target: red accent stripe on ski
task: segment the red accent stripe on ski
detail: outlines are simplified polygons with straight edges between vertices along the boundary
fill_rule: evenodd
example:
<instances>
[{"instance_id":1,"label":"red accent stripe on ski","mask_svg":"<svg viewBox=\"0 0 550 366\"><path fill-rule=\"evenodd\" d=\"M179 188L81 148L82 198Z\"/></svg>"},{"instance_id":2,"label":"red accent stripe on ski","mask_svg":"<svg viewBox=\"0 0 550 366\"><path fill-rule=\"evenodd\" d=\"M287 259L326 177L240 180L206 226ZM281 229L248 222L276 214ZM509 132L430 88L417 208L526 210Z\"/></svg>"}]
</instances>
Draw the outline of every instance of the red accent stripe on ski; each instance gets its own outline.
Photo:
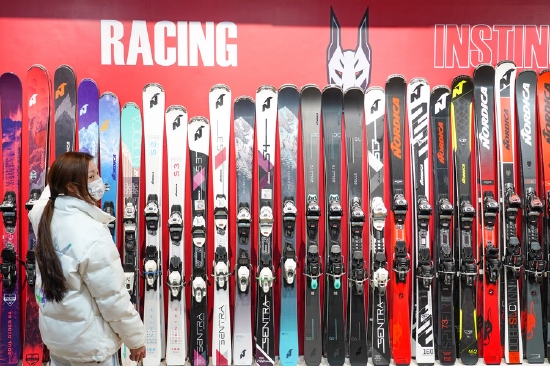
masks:
<instances>
[{"instance_id":1,"label":"red accent stripe on ski","mask_svg":"<svg viewBox=\"0 0 550 366\"><path fill-rule=\"evenodd\" d=\"M218 169L220 165L224 163L226 161L227 157L227 149L225 146L221 151L216 154L215 159L215 169Z\"/></svg>"}]
</instances>

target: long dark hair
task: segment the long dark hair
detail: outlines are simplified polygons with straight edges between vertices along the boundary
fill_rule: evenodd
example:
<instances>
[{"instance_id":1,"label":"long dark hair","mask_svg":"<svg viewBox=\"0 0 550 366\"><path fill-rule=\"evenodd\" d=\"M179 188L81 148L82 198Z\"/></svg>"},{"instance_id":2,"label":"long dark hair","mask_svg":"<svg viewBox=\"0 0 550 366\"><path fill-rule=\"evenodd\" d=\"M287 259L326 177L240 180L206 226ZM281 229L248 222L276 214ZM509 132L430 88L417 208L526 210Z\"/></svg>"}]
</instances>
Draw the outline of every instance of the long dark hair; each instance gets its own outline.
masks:
<instances>
[{"instance_id":1,"label":"long dark hair","mask_svg":"<svg viewBox=\"0 0 550 366\"><path fill-rule=\"evenodd\" d=\"M50 190L50 197L45 207L39 224L37 236L37 244L35 249L37 261L42 279L42 285L45 299L60 302L68 289L67 283L63 273L60 260L55 250L51 232L51 223L54 211L55 200L60 195L65 195L79 198L91 204L95 204L95 202L89 194L87 188L89 162L94 158L87 153L75 152L66 152L58 157L52 165L48 173L48 183Z\"/></svg>"}]
</instances>

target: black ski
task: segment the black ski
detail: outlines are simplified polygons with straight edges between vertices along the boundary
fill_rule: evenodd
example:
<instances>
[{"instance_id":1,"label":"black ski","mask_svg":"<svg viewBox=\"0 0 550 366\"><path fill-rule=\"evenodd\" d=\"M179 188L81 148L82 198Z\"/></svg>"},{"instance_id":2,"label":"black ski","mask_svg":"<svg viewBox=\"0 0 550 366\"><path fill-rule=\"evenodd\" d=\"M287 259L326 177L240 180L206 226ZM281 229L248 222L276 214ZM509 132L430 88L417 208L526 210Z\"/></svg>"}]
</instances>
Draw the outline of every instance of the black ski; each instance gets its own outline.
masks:
<instances>
[{"instance_id":1,"label":"black ski","mask_svg":"<svg viewBox=\"0 0 550 366\"><path fill-rule=\"evenodd\" d=\"M324 318L324 354L330 364L337 365L343 364L346 356L345 333L343 287L341 278L345 273L344 261L341 244L341 221L342 217L341 194L341 145L343 98L342 88L331 85L323 89L322 96L323 137L324 143L325 175L326 218L327 222L325 257L326 255Z\"/></svg>"},{"instance_id":2,"label":"black ski","mask_svg":"<svg viewBox=\"0 0 550 366\"><path fill-rule=\"evenodd\" d=\"M416 362L420 365L432 365L435 361L433 325L432 289L434 274L434 270L431 249L430 221L432 213L432 208L430 204L431 184L429 153L429 109L430 93L429 86L426 80L421 78L415 78L410 81L407 90L407 106L410 136L412 175L413 217L414 257L413 261L416 265L415 278L413 292L416 296L416 301L413 322L412 333Z\"/></svg>"},{"instance_id":3,"label":"black ski","mask_svg":"<svg viewBox=\"0 0 550 366\"><path fill-rule=\"evenodd\" d=\"M539 237L539 224L543 211L543 204L537 194L538 177L537 166L537 158L536 117L535 102L537 87L537 74L533 71L524 71L518 74L516 82L516 97L518 108L518 133L520 137L521 187L524 199L522 208L523 216L523 246L522 250L525 254L524 265L523 301L522 308L525 313L525 327L523 338L525 345L525 357L528 363L544 363L544 346L541 290L546 264L543 258L543 253Z\"/></svg>"},{"instance_id":4,"label":"black ski","mask_svg":"<svg viewBox=\"0 0 550 366\"><path fill-rule=\"evenodd\" d=\"M432 91L430 99L430 112L432 139L432 154L434 170L434 204L435 208L434 219L434 260L437 265L436 301L434 305L436 315L437 357L442 365L451 365L455 363L456 359L455 329L454 322L454 285L456 269L454 258L454 252L453 237L451 229L451 222L454 209L452 202L452 167L449 155L451 139L450 106L451 95L448 86L436 86Z\"/></svg>"},{"instance_id":5,"label":"black ski","mask_svg":"<svg viewBox=\"0 0 550 366\"><path fill-rule=\"evenodd\" d=\"M320 281L322 277L322 265L319 253L319 222L321 211L319 204L319 164L321 97L321 93L317 85L305 85L301 91L301 109L303 158L304 174L306 225L305 231L306 235L306 252L304 276L306 276L305 292L304 335L304 359L307 365L320 365L322 357L322 338L320 292Z\"/></svg>"},{"instance_id":6,"label":"black ski","mask_svg":"<svg viewBox=\"0 0 550 366\"><path fill-rule=\"evenodd\" d=\"M344 113L347 156L349 223L348 270L347 319L347 339L350 364L357 363L366 364L368 357L366 335L366 320L364 283L367 279L363 254L363 231L365 216L362 207L363 202L362 181L362 166L363 162L362 153L364 94L362 89L355 87L347 89L344 95Z\"/></svg>"},{"instance_id":7,"label":"black ski","mask_svg":"<svg viewBox=\"0 0 550 366\"><path fill-rule=\"evenodd\" d=\"M469 76L462 75L455 78L452 83L451 118L453 129L453 145L456 191L456 236L458 245L459 287L459 340L458 355L466 366L476 364L478 359L478 351L476 317L476 285L478 268L472 238L473 225L475 218L475 208L472 204L471 177L471 164L475 162L471 157L472 142L471 137L473 118L472 119L473 81Z\"/></svg>"},{"instance_id":8,"label":"black ski","mask_svg":"<svg viewBox=\"0 0 550 366\"><path fill-rule=\"evenodd\" d=\"M208 338L207 269L207 231L208 225L206 212L207 208L207 198L209 155L210 128L208 120L203 117L194 117L189 120L188 131L188 138L192 200L191 205L193 221L191 230L192 236L192 262L191 287L190 334L190 363L194 366L208 366L209 355L208 350L209 342Z\"/></svg>"},{"instance_id":9,"label":"black ski","mask_svg":"<svg viewBox=\"0 0 550 366\"><path fill-rule=\"evenodd\" d=\"M503 336L505 361L509 364L518 364L522 362L523 356L523 346L520 332L521 328L519 290L519 281L523 259L520 243L517 234L516 222L518 211L521 205L521 200L515 190L515 135L515 106L514 99L516 67L512 61L501 61L495 69L495 104L499 171L498 178L500 203L500 232L501 252L504 259L504 280L502 284L501 298L504 306L501 316L504 322Z\"/></svg>"},{"instance_id":10,"label":"black ski","mask_svg":"<svg viewBox=\"0 0 550 366\"><path fill-rule=\"evenodd\" d=\"M390 361L389 328L387 301L387 284L389 277L385 244L384 240L385 220L388 213L384 203L384 158L383 154L384 148L384 131L385 93L381 88L373 87L366 90L365 103L367 107L365 115L367 134L369 194L370 208L369 232L371 237L370 244L370 279L371 284L369 296L370 325L372 357L373 365L389 365Z\"/></svg>"}]
</instances>

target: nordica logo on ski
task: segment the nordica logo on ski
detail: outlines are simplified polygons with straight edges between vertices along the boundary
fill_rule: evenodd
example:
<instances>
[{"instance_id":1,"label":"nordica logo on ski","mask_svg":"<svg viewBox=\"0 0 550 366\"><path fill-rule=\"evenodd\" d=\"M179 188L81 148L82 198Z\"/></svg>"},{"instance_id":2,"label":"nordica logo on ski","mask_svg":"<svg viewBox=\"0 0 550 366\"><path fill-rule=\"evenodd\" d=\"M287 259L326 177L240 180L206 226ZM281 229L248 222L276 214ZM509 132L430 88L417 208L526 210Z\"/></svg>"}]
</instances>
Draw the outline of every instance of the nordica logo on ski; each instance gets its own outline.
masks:
<instances>
[{"instance_id":1,"label":"nordica logo on ski","mask_svg":"<svg viewBox=\"0 0 550 366\"><path fill-rule=\"evenodd\" d=\"M531 113L529 100L530 94L530 85L527 83L523 83L522 88L522 101L523 103L522 108L524 115L523 117L524 121L524 125L521 131L521 136L524 141L527 145L532 146L532 140L531 117Z\"/></svg>"},{"instance_id":2,"label":"nordica logo on ski","mask_svg":"<svg viewBox=\"0 0 550 366\"><path fill-rule=\"evenodd\" d=\"M223 103L223 101L225 94L221 94L216 101L216 103L215 108L217 109L222 106L223 106L224 101Z\"/></svg>"},{"instance_id":3,"label":"nordica logo on ski","mask_svg":"<svg viewBox=\"0 0 550 366\"><path fill-rule=\"evenodd\" d=\"M545 118L545 126L543 132L542 130L543 135L548 143L550 143L550 84L545 82L544 87L544 96Z\"/></svg>"},{"instance_id":4,"label":"nordica logo on ski","mask_svg":"<svg viewBox=\"0 0 550 366\"><path fill-rule=\"evenodd\" d=\"M194 141L196 141L201 138L202 138L203 134L202 135L202 131L204 127L205 126L200 126L195 133L194 137Z\"/></svg>"},{"instance_id":5,"label":"nordica logo on ski","mask_svg":"<svg viewBox=\"0 0 550 366\"><path fill-rule=\"evenodd\" d=\"M342 49L341 40L341 27L331 6L330 27L330 41L327 50L327 79L329 84L336 84L342 87L344 90L352 86L357 86L366 89L370 83L370 79L372 60L372 54L370 45L368 39L368 23L369 9L367 8L365 12L358 28L358 41L355 50L346 50Z\"/></svg>"},{"instance_id":6,"label":"nordica logo on ski","mask_svg":"<svg viewBox=\"0 0 550 366\"><path fill-rule=\"evenodd\" d=\"M29 107L30 107L36 104L38 94L34 94L30 97L29 102Z\"/></svg>"},{"instance_id":7,"label":"nordica logo on ski","mask_svg":"<svg viewBox=\"0 0 550 366\"><path fill-rule=\"evenodd\" d=\"M488 150L491 150L490 143L490 137L489 122L488 99L488 91L486 87L481 87L481 132L478 134L482 147Z\"/></svg>"},{"instance_id":8,"label":"nordica logo on ski","mask_svg":"<svg viewBox=\"0 0 550 366\"><path fill-rule=\"evenodd\" d=\"M81 116L87 113L87 110L88 104L84 104L86 105L83 105L79 112L79 116Z\"/></svg>"},{"instance_id":9,"label":"nordica logo on ski","mask_svg":"<svg viewBox=\"0 0 550 366\"><path fill-rule=\"evenodd\" d=\"M391 150L396 158L402 159L402 147L401 134L400 113L401 107L399 98L392 98L392 122L393 138L390 144Z\"/></svg>"},{"instance_id":10,"label":"nordica logo on ski","mask_svg":"<svg viewBox=\"0 0 550 366\"><path fill-rule=\"evenodd\" d=\"M160 21L153 24L144 20L133 20L130 24L116 20L100 20L101 65L125 65L132 66L136 65L153 66L205 66L236 67L238 59L236 40L238 36L238 31L236 23L225 21L217 23L213 22L185 21ZM153 29L153 35L149 34L149 29Z\"/></svg>"},{"instance_id":11,"label":"nordica logo on ski","mask_svg":"<svg viewBox=\"0 0 550 366\"><path fill-rule=\"evenodd\" d=\"M511 150L510 139L510 113L509 109L504 109L504 139L503 143L504 145L507 150Z\"/></svg>"},{"instance_id":12,"label":"nordica logo on ski","mask_svg":"<svg viewBox=\"0 0 550 366\"><path fill-rule=\"evenodd\" d=\"M271 96L267 98L262 106L262 112L268 110L266 109L270 109L270 106L272 97Z\"/></svg>"},{"instance_id":13,"label":"nordica logo on ski","mask_svg":"<svg viewBox=\"0 0 550 366\"><path fill-rule=\"evenodd\" d=\"M172 124L173 130L174 130L179 127L180 127L181 123L181 119L183 116L183 114L179 114L174 120Z\"/></svg>"},{"instance_id":14,"label":"nordica logo on ski","mask_svg":"<svg viewBox=\"0 0 550 366\"><path fill-rule=\"evenodd\" d=\"M436 115L437 114L438 114L446 109L447 102L447 98L448 98L450 94L449 93L445 93L443 94L442 94L436 103L434 107Z\"/></svg>"},{"instance_id":15,"label":"nordica logo on ski","mask_svg":"<svg viewBox=\"0 0 550 366\"><path fill-rule=\"evenodd\" d=\"M68 84L66 83L61 83L58 87L55 93L55 99L57 99L65 95L65 86Z\"/></svg>"},{"instance_id":16,"label":"nordica logo on ski","mask_svg":"<svg viewBox=\"0 0 550 366\"><path fill-rule=\"evenodd\" d=\"M158 104L158 97L160 94L161 93L156 93L151 97L150 102L150 108L152 108Z\"/></svg>"},{"instance_id":17,"label":"nordica logo on ski","mask_svg":"<svg viewBox=\"0 0 550 366\"><path fill-rule=\"evenodd\" d=\"M445 130L444 127L444 123L440 121L437 122L438 134L438 146L437 157L439 162L444 165L446 164L445 157L445 143L444 134Z\"/></svg>"},{"instance_id":18,"label":"nordica logo on ski","mask_svg":"<svg viewBox=\"0 0 550 366\"><path fill-rule=\"evenodd\" d=\"M513 71L513 69L509 69L503 76L500 80L499 84L500 92L502 97L510 97L510 92L511 94L510 87L510 83L511 75Z\"/></svg>"}]
</instances>

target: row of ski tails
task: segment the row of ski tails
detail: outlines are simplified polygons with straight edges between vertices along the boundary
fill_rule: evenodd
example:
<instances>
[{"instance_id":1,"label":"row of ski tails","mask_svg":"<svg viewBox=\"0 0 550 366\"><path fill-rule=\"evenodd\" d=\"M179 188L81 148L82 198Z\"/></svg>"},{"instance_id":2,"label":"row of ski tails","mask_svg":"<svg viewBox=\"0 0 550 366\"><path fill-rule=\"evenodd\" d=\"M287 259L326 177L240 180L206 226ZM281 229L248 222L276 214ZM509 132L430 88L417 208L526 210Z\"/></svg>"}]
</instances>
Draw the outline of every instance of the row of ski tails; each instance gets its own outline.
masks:
<instances>
[{"instance_id":1,"label":"row of ski tails","mask_svg":"<svg viewBox=\"0 0 550 366\"><path fill-rule=\"evenodd\" d=\"M28 182L30 199L24 205L29 210L45 185L50 127L55 133L55 156L75 148L75 131L78 131L78 149L99 157L100 172L108 188L101 207L118 218L110 228L115 241L118 221L123 231L123 262L129 294L145 322L147 354L143 365L159 365L163 358L168 365L208 365L210 353L213 365L274 365L276 352L282 365L297 365L298 345L302 343L305 364L318 365L324 356L330 364L365 364L370 354L374 365L409 365L413 356L419 365L454 364L458 356L464 364L476 364L481 354L487 364L521 363L524 356L530 364L545 362L543 320L550 321L549 307L547 265L550 212L541 202L550 198L550 72L524 71L516 75L515 64L506 60L496 66L479 65L472 76L455 77L450 88L437 85L431 92L426 80L418 77L407 82L401 75L390 75L384 88L352 88L304 86L259 87L255 99L240 96L232 103L231 90L225 85L213 85L209 95L210 118L188 116L184 106L165 107L165 92L159 84L148 84L143 91L143 118L136 103L128 103L121 109L114 93L101 94L92 79L83 79L78 86L71 68L62 65L54 74L53 93L46 70L38 64L28 69L25 106L19 77L7 72L0 77L3 173L2 322L0 333L0 365L17 365L22 355L24 365L37 365L44 359L37 325L38 309L33 289L35 266L33 248L37 241L30 225L28 239L19 240L21 181ZM302 274L305 281L303 339L298 339L297 276ZM231 192L228 186L230 165L236 168L237 221L227 222ZM192 226L184 230L185 168L190 170ZM162 210L163 134L167 133L168 210ZM27 286L23 348L20 343L20 286ZM29 133L29 153L21 152L22 110L26 107ZM304 223L304 258L297 258L296 223ZM275 350L274 299L280 296L279 343ZM168 262L163 266L162 224L169 231ZM139 208L141 170L146 176L144 217ZM213 313L209 321L207 288L211 276L213 288ZM147 229L144 250L139 248L139 216ZM20 180L22 154L28 159L29 180ZM275 201L275 170L280 171L280 202ZM26 282L20 281L19 261L25 256ZM208 253L208 230L214 230L214 253ZM132 366L127 348L121 348L122 364ZM234 311L230 310L229 281L234 281ZM117 208L117 185L120 180L124 207ZM207 218L208 199L213 200L213 225ZM233 131L236 157L229 156L231 127ZM187 282L184 253L192 254ZM50 126L50 99L54 100L55 122ZM191 286L191 304L186 304L184 285ZM279 236L282 258L272 256ZM275 277L281 282L279 295L272 293ZM164 284L167 290L168 315L164 317ZM296 172L301 145L303 174ZM183 244L185 230L191 231L192 243ZM144 276L144 295L139 294L139 276ZM298 201L298 186L303 185L304 198ZM342 172L347 175L347 187L342 189ZM145 165L140 164L143 137ZM257 197L251 196L256 178ZM230 225L236 237L228 238ZM251 241L257 231L257 248ZM213 192L206 192L211 178ZM348 243L342 243L344 227ZM297 143L300 124L302 141Z\"/></svg>"}]
</instances>

